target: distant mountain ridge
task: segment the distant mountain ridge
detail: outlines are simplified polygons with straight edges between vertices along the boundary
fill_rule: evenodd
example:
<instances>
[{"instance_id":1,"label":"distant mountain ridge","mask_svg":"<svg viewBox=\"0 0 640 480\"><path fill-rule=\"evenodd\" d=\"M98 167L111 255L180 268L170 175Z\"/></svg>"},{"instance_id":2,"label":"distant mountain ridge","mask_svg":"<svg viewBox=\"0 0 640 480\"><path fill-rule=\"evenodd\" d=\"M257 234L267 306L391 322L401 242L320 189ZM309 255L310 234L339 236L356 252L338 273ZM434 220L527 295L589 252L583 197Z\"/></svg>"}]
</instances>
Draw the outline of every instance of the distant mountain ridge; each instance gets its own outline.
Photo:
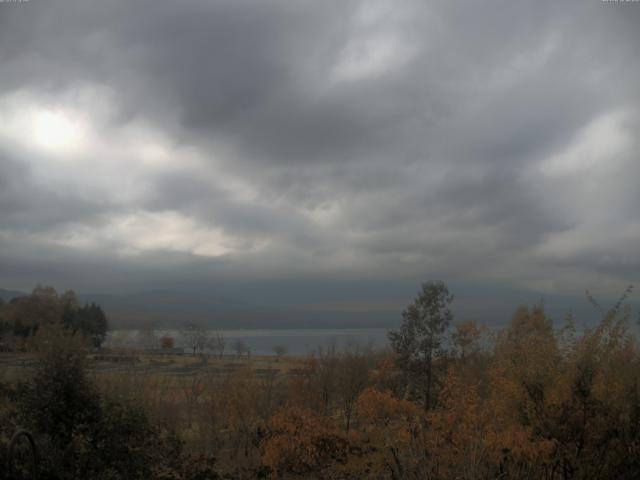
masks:
<instances>
[{"instance_id":1,"label":"distant mountain ridge","mask_svg":"<svg viewBox=\"0 0 640 480\"><path fill-rule=\"evenodd\" d=\"M188 292L173 290L152 290L121 294L77 294L81 304L93 302L101 306L107 315L111 328L135 329L150 324L158 327L177 328L188 323L194 323L211 328L223 328L227 329L242 328L267 329L280 328L356 328L387 327L393 325L392 317L387 313L362 311L358 312L337 310L328 312L302 307L274 306L258 305L226 297L221 297L209 292ZM6 301L16 297L25 296L29 293L19 291L0 289L0 298Z\"/></svg>"},{"instance_id":2,"label":"distant mountain ridge","mask_svg":"<svg viewBox=\"0 0 640 480\"><path fill-rule=\"evenodd\" d=\"M329 312L315 311L300 307L258 305L205 292L186 292L167 290L156 290L136 293L118 295L114 294L84 294L78 296L81 302L94 302L100 305L108 315L111 325L116 328L137 328L150 323L165 327L178 327L187 323L195 323L212 328L223 328L227 329L240 328L363 328L392 326L395 317L383 312L367 312L335 311Z\"/></svg>"},{"instance_id":3,"label":"distant mountain ridge","mask_svg":"<svg viewBox=\"0 0 640 480\"><path fill-rule=\"evenodd\" d=\"M12 299L12 298L24 296L28 295L28 293L17 291L10 290L0 289L0 298L5 301L8 301Z\"/></svg>"},{"instance_id":4,"label":"distant mountain ridge","mask_svg":"<svg viewBox=\"0 0 640 480\"><path fill-rule=\"evenodd\" d=\"M135 329L147 325L152 325L158 328L179 328L188 323L194 323L213 329L279 329L302 328L398 328L404 303L380 309L373 304L363 301L356 309L346 303L324 303L293 305L280 304L266 305L233 299L210 291L149 290L145 291L116 294L78 294L80 303L94 302L102 307L109 319L110 329ZM594 325L599 319L599 313L582 297L558 295L541 295L530 292L516 292L506 296L490 295L481 292L473 294L464 292L456 298L453 306L455 321L474 320L490 326L507 325L517 305L532 305L544 298L545 309L557 326L561 325L568 313L572 311L578 326ZM0 289L0 298L7 301L15 297L29 294L21 291ZM628 301L633 310L632 327L638 328L636 321L640 305L633 297ZM602 302L604 308L610 308L614 302L610 299Z\"/></svg>"}]
</instances>

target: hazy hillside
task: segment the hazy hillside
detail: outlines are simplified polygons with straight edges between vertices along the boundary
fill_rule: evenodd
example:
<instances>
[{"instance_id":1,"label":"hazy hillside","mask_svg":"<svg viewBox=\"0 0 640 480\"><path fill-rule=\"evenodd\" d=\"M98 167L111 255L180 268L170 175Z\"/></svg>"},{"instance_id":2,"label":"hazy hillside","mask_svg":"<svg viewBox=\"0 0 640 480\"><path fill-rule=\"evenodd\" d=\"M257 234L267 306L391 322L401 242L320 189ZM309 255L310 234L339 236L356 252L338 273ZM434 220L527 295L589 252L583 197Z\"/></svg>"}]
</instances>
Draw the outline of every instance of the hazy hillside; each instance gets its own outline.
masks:
<instances>
[{"instance_id":1,"label":"hazy hillside","mask_svg":"<svg viewBox=\"0 0 640 480\"><path fill-rule=\"evenodd\" d=\"M124 294L79 294L80 303L94 302L102 307L108 316L111 328L136 328L149 323L167 327L174 327L193 322L215 328L364 328L395 328L401 320L401 314L406 302L398 301L397 306L378 309L373 305L365 304L356 308L349 304L307 305L267 305L238 300L206 291L151 290ZM587 301L584 296L544 295L538 293L511 290L499 292L462 292L456 296L455 322L472 320L495 326L506 325L513 313L513 305L525 304L529 305L543 301L547 312L554 322L561 322L571 311L581 326L598 322L599 314ZM17 296L24 296L24 292L0 289L0 297L6 301ZM615 299L601 299L603 307L609 308L615 303ZM636 312L640 306L631 300L630 304Z\"/></svg>"},{"instance_id":2,"label":"hazy hillside","mask_svg":"<svg viewBox=\"0 0 640 480\"><path fill-rule=\"evenodd\" d=\"M14 291L10 290L0 289L0 298L3 300L7 301L13 298L27 295L26 293L18 291Z\"/></svg>"},{"instance_id":3,"label":"hazy hillside","mask_svg":"<svg viewBox=\"0 0 640 480\"><path fill-rule=\"evenodd\" d=\"M121 295L97 294L79 295L81 302L94 302L102 306L109 317L111 325L115 328L134 328L150 322L156 323L167 327L178 326L188 322L195 322L215 328L324 328L385 327L392 326L398 321L399 313L360 311L355 312L336 309L328 311L314 311L301 307L288 307L268 306L252 304L203 292L150 291Z\"/></svg>"}]
</instances>

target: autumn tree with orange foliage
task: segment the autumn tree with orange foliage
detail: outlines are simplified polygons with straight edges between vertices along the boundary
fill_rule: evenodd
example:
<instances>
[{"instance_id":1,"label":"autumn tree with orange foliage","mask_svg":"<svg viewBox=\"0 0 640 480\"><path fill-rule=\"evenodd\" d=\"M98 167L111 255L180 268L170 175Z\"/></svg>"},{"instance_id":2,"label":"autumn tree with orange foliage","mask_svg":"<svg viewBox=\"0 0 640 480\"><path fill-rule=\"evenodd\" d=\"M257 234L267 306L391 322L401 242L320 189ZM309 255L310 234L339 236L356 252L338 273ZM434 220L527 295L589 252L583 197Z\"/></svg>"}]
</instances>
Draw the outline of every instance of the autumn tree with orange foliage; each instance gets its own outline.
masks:
<instances>
[{"instance_id":1,"label":"autumn tree with orange foliage","mask_svg":"<svg viewBox=\"0 0 640 480\"><path fill-rule=\"evenodd\" d=\"M322 475L323 472L338 464L346 463L348 443L345 434L328 419L319 415L311 409L294 406L287 406L276 413L268 422L269 435L263 443L263 463L277 476L288 474L307 476L313 473Z\"/></svg>"},{"instance_id":2,"label":"autumn tree with orange foliage","mask_svg":"<svg viewBox=\"0 0 640 480\"><path fill-rule=\"evenodd\" d=\"M361 393L357 402L357 412L361 427L359 455L350 457L350 470L358 473L359 478L391 478L396 479L423 478L424 467L426 460L424 445L425 422L423 408L413 402L401 399L388 390L382 391L370 387Z\"/></svg>"}]
</instances>

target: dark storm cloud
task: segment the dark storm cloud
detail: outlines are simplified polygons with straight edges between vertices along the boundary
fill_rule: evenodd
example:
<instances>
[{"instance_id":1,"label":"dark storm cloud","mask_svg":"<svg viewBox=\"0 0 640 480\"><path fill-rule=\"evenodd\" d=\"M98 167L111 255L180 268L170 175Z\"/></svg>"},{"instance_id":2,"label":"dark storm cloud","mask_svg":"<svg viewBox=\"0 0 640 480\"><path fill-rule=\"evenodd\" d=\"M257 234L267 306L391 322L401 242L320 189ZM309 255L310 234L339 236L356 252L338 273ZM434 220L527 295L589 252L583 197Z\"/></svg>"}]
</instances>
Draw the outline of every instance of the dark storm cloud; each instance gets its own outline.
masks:
<instances>
[{"instance_id":1,"label":"dark storm cloud","mask_svg":"<svg viewBox=\"0 0 640 480\"><path fill-rule=\"evenodd\" d=\"M165 282L207 283L233 275L248 282L252 276L339 279L348 272L354 283L383 273L400 282L438 275L464 282L573 290L598 282L614 287L637 280L632 246L640 239L639 197L634 182L640 175L637 140L639 67L636 60L640 6L597 2L414 2L154 1L118 2L33 0L19 4L0 4L0 94L7 97L20 94L40 105L70 105L87 113L98 129L70 163L46 160L47 151L20 150L7 134L0 136L1 263L10 272L25 262L23 278L84 279L92 251L103 256L104 285L148 283L162 270ZM142 124L163 139L159 161L131 142Z\"/></svg>"}]
</instances>

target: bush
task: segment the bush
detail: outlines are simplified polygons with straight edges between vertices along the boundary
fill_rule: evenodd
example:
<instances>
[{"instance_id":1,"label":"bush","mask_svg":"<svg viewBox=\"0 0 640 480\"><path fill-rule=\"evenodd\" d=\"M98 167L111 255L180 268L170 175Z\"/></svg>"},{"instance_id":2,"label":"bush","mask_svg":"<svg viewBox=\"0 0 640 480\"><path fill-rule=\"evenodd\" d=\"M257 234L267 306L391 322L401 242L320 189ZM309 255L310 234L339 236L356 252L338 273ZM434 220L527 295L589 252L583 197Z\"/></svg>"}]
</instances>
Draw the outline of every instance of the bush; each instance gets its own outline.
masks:
<instances>
[{"instance_id":1,"label":"bush","mask_svg":"<svg viewBox=\"0 0 640 480\"><path fill-rule=\"evenodd\" d=\"M85 367L86 346L79 337L66 335L62 329L51 327L36 338L36 346L40 353L39 363L32 378L18 387L17 410L21 424L35 433L42 460L41 479L157 479L182 478L179 473L182 462L182 444L175 436L151 424L143 410L135 405L111 400L100 395L96 387L87 377Z\"/></svg>"}]
</instances>

